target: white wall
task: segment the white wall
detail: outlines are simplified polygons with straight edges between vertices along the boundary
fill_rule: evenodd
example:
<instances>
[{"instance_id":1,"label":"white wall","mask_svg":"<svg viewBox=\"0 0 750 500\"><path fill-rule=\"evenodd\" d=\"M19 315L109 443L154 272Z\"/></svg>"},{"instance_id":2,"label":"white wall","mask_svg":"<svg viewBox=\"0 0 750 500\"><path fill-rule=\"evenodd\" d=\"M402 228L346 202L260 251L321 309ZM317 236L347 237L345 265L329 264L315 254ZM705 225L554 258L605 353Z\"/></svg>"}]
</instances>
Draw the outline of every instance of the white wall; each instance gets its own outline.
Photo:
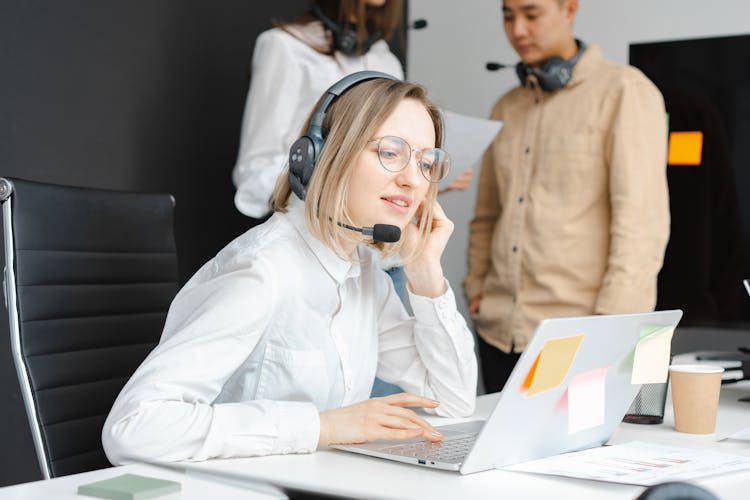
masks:
<instances>
[{"instance_id":1,"label":"white wall","mask_svg":"<svg viewBox=\"0 0 750 500\"><path fill-rule=\"evenodd\" d=\"M502 0L409 0L410 19L427 19L429 24L426 29L410 32L408 44L408 78L427 85L433 99L448 109L476 116L486 117L497 98L518 82L512 69L489 72L484 68L487 61L514 63L519 60L506 40L502 26ZM590 43L599 44L606 58L626 64L630 43L722 36L750 33L750 0L581 0L574 31L576 36ZM472 214L477 178L476 173L471 188L463 193L449 193L441 197L441 202L457 228L443 258L444 270L456 293L460 309L465 313L465 303L460 285L466 271L467 226Z\"/></svg>"}]
</instances>

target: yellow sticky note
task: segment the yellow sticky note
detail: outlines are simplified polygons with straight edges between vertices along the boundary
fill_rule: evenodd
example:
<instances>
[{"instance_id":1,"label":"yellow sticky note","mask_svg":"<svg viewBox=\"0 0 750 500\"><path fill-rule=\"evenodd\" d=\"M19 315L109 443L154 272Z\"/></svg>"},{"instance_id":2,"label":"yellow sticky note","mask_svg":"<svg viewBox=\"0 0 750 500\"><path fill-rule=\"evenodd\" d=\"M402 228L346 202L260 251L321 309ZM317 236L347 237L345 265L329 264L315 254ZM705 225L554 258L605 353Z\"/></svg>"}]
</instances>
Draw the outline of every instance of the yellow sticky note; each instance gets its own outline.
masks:
<instances>
[{"instance_id":1,"label":"yellow sticky note","mask_svg":"<svg viewBox=\"0 0 750 500\"><path fill-rule=\"evenodd\" d=\"M526 396L531 396L554 388L560 385L565 378L568 372L583 339L584 335L573 336L549 340L543 345L534 376Z\"/></svg>"},{"instance_id":2,"label":"yellow sticky note","mask_svg":"<svg viewBox=\"0 0 750 500\"><path fill-rule=\"evenodd\" d=\"M567 390L568 394L568 432L571 434L602 425L605 417L605 383L608 367L600 368L577 374L573 376Z\"/></svg>"},{"instance_id":3,"label":"yellow sticky note","mask_svg":"<svg viewBox=\"0 0 750 500\"><path fill-rule=\"evenodd\" d=\"M696 166L701 164L702 155L703 133L700 131L687 131L683 132L672 132L669 134L668 157L668 165L679 165Z\"/></svg>"},{"instance_id":4,"label":"yellow sticky note","mask_svg":"<svg viewBox=\"0 0 750 500\"><path fill-rule=\"evenodd\" d=\"M671 341L674 331L674 326L647 328L641 334L641 338L635 348L631 380L631 384L663 383L667 381L669 361L671 350Z\"/></svg>"}]
</instances>

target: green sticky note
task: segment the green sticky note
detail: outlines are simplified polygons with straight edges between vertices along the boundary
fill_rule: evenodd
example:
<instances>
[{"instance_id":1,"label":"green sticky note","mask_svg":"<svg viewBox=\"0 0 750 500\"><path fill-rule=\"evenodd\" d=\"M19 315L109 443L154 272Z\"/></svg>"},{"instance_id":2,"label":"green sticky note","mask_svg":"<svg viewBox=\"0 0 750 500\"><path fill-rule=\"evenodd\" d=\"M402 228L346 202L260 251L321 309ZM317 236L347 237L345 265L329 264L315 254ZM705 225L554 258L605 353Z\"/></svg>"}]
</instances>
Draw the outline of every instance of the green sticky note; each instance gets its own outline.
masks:
<instances>
[{"instance_id":1,"label":"green sticky note","mask_svg":"<svg viewBox=\"0 0 750 500\"><path fill-rule=\"evenodd\" d=\"M671 341L674 331L674 326L644 328L641 332L640 339L635 348L634 354L633 369L631 376L631 384L665 383L667 379L671 348Z\"/></svg>"},{"instance_id":2,"label":"green sticky note","mask_svg":"<svg viewBox=\"0 0 750 500\"><path fill-rule=\"evenodd\" d=\"M77 494L114 500L145 500L178 492L182 489L179 482L132 474L124 474L116 477L79 486Z\"/></svg>"}]
</instances>

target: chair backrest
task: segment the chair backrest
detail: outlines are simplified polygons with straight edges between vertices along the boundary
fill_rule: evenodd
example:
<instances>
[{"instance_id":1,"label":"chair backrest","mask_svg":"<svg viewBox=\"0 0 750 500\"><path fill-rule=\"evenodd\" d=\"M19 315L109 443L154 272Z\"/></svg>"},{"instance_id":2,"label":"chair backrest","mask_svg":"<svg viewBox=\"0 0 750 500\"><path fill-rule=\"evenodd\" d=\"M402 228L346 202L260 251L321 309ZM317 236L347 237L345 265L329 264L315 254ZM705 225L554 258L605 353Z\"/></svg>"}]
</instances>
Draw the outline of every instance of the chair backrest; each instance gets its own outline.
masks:
<instances>
[{"instance_id":1,"label":"chair backrest","mask_svg":"<svg viewBox=\"0 0 750 500\"><path fill-rule=\"evenodd\" d=\"M132 193L54 185L0 177L0 198L2 202L6 263L4 284L10 323L11 347L43 477L48 478L111 466L101 446L101 431L106 417L122 387L159 340L169 306L178 289L177 257L173 229L173 199L171 195Z\"/></svg>"}]
</instances>

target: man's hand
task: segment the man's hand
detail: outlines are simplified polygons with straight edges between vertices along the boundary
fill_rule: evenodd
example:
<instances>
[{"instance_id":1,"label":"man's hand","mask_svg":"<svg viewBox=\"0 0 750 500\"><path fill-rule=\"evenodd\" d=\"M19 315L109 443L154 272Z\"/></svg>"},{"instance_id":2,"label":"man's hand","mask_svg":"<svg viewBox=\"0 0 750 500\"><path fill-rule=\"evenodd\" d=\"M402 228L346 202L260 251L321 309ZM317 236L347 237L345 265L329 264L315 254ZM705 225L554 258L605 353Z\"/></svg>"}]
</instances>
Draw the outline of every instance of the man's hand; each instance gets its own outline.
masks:
<instances>
[{"instance_id":1,"label":"man's hand","mask_svg":"<svg viewBox=\"0 0 750 500\"><path fill-rule=\"evenodd\" d=\"M439 194L442 194L453 191L463 191L467 189L470 185L473 173L473 167L469 167L447 187L439 192Z\"/></svg>"},{"instance_id":2,"label":"man's hand","mask_svg":"<svg viewBox=\"0 0 750 500\"><path fill-rule=\"evenodd\" d=\"M473 297L472 297L470 302L468 306L468 311L472 314L476 314L478 311L480 302L482 298L482 294L478 294Z\"/></svg>"}]
</instances>

